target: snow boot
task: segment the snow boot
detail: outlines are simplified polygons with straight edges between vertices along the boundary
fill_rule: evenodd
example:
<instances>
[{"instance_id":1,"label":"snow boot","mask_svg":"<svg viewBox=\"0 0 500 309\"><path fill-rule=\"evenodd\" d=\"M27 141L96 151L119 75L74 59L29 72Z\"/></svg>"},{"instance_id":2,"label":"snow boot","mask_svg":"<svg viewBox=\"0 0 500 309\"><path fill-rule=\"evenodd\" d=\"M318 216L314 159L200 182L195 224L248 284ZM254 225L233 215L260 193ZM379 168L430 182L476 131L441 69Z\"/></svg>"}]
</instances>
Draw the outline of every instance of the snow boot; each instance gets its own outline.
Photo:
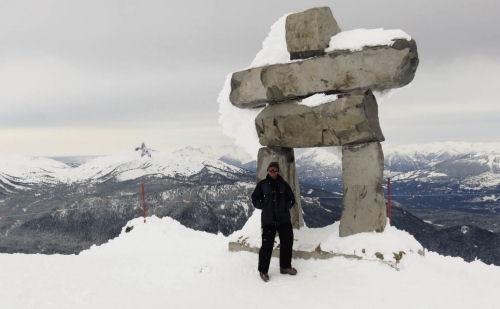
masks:
<instances>
[{"instance_id":1,"label":"snow boot","mask_svg":"<svg viewBox=\"0 0 500 309\"><path fill-rule=\"evenodd\" d=\"M280 273L283 274L295 275L297 274L297 270L295 268L291 267L287 268L280 268Z\"/></svg>"},{"instance_id":2,"label":"snow boot","mask_svg":"<svg viewBox=\"0 0 500 309\"><path fill-rule=\"evenodd\" d=\"M260 277L264 282L268 282L270 278L269 277L267 273L260 272Z\"/></svg>"}]
</instances>

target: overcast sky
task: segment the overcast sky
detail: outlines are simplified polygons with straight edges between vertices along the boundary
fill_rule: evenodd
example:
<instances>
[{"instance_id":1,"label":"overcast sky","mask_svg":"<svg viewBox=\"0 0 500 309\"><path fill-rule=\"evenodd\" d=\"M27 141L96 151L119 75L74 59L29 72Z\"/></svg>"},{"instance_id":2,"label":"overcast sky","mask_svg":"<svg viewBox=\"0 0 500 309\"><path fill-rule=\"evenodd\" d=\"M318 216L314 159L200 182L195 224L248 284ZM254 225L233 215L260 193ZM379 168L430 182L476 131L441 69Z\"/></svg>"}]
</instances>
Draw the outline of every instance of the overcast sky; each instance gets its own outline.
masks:
<instances>
[{"instance_id":1,"label":"overcast sky","mask_svg":"<svg viewBox=\"0 0 500 309\"><path fill-rule=\"evenodd\" d=\"M224 137L217 122L218 114L217 95L223 85L225 74L249 66L272 24L285 13L301 11L316 6L329 6L341 29L370 28L403 29L417 41L420 63L414 81L408 86L397 90L379 101L379 115L386 142L398 144L443 141L500 141L500 102L496 93L500 82L499 1L466 1L460 0L438 1L369 0L323 1L300 0L272 1L210 1L86 0L82 1L0 0L0 153L13 153L33 155L75 155L112 153L131 148L144 141L157 150L170 150L189 145L228 144L232 141Z\"/></svg>"}]
</instances>

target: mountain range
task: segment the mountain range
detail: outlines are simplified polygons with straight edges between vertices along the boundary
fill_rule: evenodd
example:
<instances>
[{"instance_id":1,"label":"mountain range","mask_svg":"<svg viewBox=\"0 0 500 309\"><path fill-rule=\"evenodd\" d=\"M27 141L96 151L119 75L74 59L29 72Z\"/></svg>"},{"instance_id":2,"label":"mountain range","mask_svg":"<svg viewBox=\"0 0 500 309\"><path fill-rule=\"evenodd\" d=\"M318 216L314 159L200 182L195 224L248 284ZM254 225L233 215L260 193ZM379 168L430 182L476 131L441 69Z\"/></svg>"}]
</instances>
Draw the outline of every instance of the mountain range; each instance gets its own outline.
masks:
<instances>
[{"instance_id":1,"label":"mountain range","mask_svg":"<svg viewBox=\"0 0 500 309\"><path fill-rule=\"evenodd\" d=\"M500 144L492 143L477 143L448 142L417 145L398 146L383 144L385 160L384 177L391 179L391 198L393 203L410 210L421 218L440 228L466 224L474 224L495 233L500 233ZM295 157L300 183L314 186L330 192L342 194L342 156L340 147L325 147L321 148L295 149ZM223 157L222 161L253 171L257 168L255 161L238 161L234 159L229 160ZM383 185L387 195L387 179Z\"/></svg>"},{"instance_id":2,"label":"mountain range","mask_svg":"<svg viewBox=\"0 0 500 309\"><path fill-rule=\"evenodd\" d=\"M93 244L100 244L117 235L128 220L142 215L141 184L146 184L146 215L169 216L194 229L227 235L241 228L253 211L249 198L255 183L255 161L241 150L232 146L220 147L184 148L172 153L155 151L143 145L111 156L40 158L13 156L0 157L0 252L77 253ZM409 231L426 247L470 260L476 257L491 263L500 264L500 253L495 245L499 237L499 179L500 145L490 144L443 143L439 144L391 147L384 145L386 170L384 175L391 178L391 195L395 226ZM300 183L305 223L310 227L320 227L328 225L340 218L342 189L341 151L339 147L296 149L295 154ZM459 238L450 240L451 234Z\"/></svg>"}]
</instances>

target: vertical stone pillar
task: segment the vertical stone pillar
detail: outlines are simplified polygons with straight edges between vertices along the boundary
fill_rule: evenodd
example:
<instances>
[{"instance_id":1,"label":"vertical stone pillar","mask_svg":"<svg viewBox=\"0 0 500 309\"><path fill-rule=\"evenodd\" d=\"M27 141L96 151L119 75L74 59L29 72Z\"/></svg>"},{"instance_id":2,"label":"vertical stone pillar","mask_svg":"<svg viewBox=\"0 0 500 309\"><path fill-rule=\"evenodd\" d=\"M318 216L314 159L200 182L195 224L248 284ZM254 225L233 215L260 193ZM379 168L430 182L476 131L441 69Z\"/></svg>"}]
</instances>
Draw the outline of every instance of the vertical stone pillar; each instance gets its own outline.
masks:
<instances>
[{"instance_id":1,"label":"vertical stone pillar","mask_svg":"<svg viewBox=\"0 0 500 309\"><path fill-rule=\"evenodd\" d=\"M384 164L384 158L381 146L379 142L373 142L364 144L352 145L347 145L342 147L343 190L344 196L342 203L342 213L340 223L340 236L347 236L362 232L370 232L374 231L381 232L385 229L387 215L384 196L382 185Z\"/></svg>"},{"instance_id":2,"label":"vertical stone pillar","mask_svg":"<svg viewBox=\"0 0 500 309\"><path fill-rule=\"evenodd\" d=\"M259 149L257 163L257 182L265 178L267 174L267 167L272 162L278 162L280 167L280 174L291 187L295 195L296 204L295 204L290 211L292 226L297 229L304 226L303 216L302 212L300 196L300 189L296 172L294 153L293 148L277 147L264 147Z\"/></svg>"}]
</instances>

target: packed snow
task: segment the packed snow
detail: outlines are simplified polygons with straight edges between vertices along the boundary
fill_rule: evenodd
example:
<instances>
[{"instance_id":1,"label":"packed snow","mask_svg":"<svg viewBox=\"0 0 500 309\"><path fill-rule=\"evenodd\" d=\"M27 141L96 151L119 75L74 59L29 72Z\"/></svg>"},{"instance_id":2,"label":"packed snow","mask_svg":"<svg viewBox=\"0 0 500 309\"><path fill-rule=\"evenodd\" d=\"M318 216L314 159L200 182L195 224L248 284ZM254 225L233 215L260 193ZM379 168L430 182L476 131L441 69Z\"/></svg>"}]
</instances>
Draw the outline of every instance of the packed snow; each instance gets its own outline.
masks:
<instances>
[{"instance_id":1,"label":"packed snow","mask_svg":"<svg viewBox=\"0 0 500 309\"><path fill-rule=\"evenodd\" d=\"M218 121L222 128L223 134L224 134L234 140L234 144L244 149L253 159L257 158L258 149L261 147L258 138L255 127L255 118L263 108L247 109L241 109L233 106L229 99L231 88L230 83L232 74L227 74L224 86L218 96L219 110L219 117Z\"/></svg>"},{"instance_id":2,"label":"packed snow","mask_svg":"<svg viewBox=\"0 0 500 309\"><path fill-rule=\"evenodd\" d=\"M217 100L219 104L219 123L222 127L223 133L234 140L234 144L246 150L252 158L256 160L258 149L261 148L255 128L255 118L263 108L245 109L241 109L233 106L229 99L231 88L230 84L232 73L226 76L223 88L220 92ZM285 25L287 14L285 14L272 25L270 31L262 44L262 49L256 55L249 68L278 63L288 62L290 57L286 47L285 30Z\"/></svg>"},{"instance_id":3,"label":"packed snow","mask_svg":"<svg viewBox=\"0 0 500 309\"><path fill-rule=\"evenodd\" d=\"M426 252L425 256L409 253L402 258L399 271L380 262L368 260L357 260L340 257L324 260L311 260L293 259L293 266L299 270L297 276L279 275L278 258L272 258L270 272L271 281L264 283L259 277L257 271L257 254L248 252L228 252L228 237L191 230L170 218L148 217L146 224L141 217L127 223L134 228L126 234L124 227L120 236L101 246L95 246L77 255L48 255L0 254L2 277L0 281L0 297L3 308L143 308L380 308L498 308L499 298L496 291L500 283L500 267L486 265L479 261L467 263L460 258L444 257L432 252ZM391 228L387 236L393 234L399 237L384 239L385 233L379 235L381 241L372 243L373 235L365 234L345 238L338 246L346 246L350 243L385 247L391 240L412 247L415 240L401 232ZM331 226L322 231L312 229L303 231L311 239L330 233Z\"/></svg>"},{"instance_id":4,"label":"packed snow","mask_svg":"<svg viewBox=\"0 0 500 309\"><path fill-rule=\"evenodd\" d=\"M269 32L267 36L264 40L262 44L262 49L258 51L254 59L250 64L249 68L262 66L274 64L279 63L286 63L290 61L290 55L287 49L286 38L286 30L285 32L286 19L289 14L285 14L276 21L271 27Z\"/></svg>"},{"instance_id":5,"label":"packed snow","mask_svg":"<svg viewBox=\"0 0 500 309\"><path fill-rule=\"evenodd\" d=\"M354 255L360 256L369 261L377 261L375 253L379 252L384 256L386 261L391 261L393 254L402 251L408 254L416 254L423 251L423 247L408 232L397 230L394 226L387 225L383 233L362 233L346 237L339 237L339 226L340 222L337 221L331 225L321 228L311 228L305 227L294 231L294 249L299 250L312 252L320 245L321 250L332 253ZM240 239L245 239L245 243L254 247L260 247L261 241L260 221L261 211L256 209L243 228L229 236L230 241L236 242Z\"/></svg>"}]
</instances>

